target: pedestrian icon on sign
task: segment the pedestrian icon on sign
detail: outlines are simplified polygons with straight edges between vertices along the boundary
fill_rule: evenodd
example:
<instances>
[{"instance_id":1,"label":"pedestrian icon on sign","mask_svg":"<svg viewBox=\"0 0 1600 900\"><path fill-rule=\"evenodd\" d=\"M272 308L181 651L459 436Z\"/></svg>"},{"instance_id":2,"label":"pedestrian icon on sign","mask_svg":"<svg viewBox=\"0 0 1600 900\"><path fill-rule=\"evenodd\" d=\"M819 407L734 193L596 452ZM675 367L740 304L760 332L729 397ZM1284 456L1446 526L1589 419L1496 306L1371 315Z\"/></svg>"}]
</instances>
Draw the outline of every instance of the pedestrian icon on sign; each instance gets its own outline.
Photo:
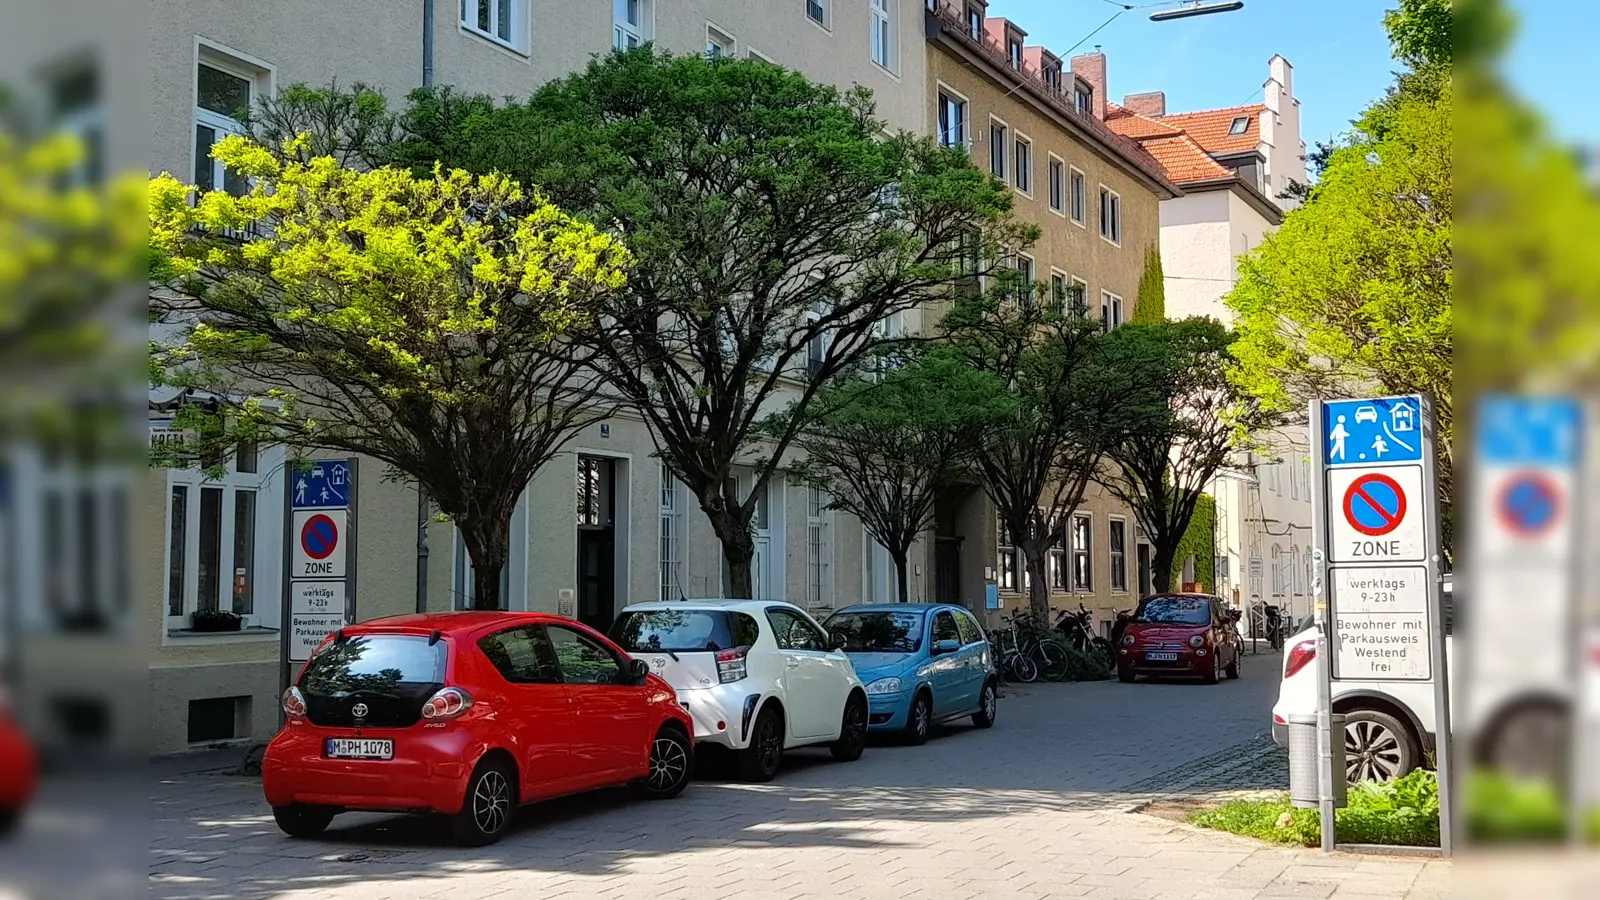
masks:
<instances>
[{"instance_id":1,"label":"pedestrian icon on sign","mask_svg":"<svg viewBox=\"0 0 1600 900\"><path fill-rule=\"evenodd\" d=\"M1337 416L1337 423L1330 433L1333 444L1329 454L1331 459L1343 460L1346 455L1345 443L1350 434L1345 425L1345 416Z\"/></svg>"}]
</instances>

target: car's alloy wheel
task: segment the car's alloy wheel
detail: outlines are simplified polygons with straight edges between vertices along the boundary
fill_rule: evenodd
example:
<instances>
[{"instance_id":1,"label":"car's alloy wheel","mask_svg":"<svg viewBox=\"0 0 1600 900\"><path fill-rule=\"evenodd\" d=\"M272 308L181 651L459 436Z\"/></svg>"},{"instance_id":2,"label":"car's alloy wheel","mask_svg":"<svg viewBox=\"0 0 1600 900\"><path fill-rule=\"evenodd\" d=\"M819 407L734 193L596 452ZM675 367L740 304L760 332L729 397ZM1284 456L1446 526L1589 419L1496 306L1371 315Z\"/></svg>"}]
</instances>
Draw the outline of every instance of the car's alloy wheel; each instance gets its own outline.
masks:
<instances>
[{"instance_id":1,"label":"car's alloy wheel","mask_svg":"<svg viewBox=\"0 0 1600 900\"><path fill-rule=\"evenodd\" d=\"M997 701L998 697L996 687L992 681L986 681L982 689L979 710L972 718L974 725L980 728L987 728L992 727L996 720L997 712Z\"/></svg>"},{"instance_id":2,"label":"car's alloy wheel","mask_svg":"<svg viewBox=\"0 0 1600 900\"><path fill-rule=\"evenodd\" d=\"M480 764L469 782L462 809L452 818L452 828L458 841L469 846L482 846L499 840L508 827L517 802L512 775L502 762L495 760L488 760Z\"/></svg>"},{"instance_id":3,"label":"car's alloy wheel","mask_svg":"<svg viewBox=\"0 0 1600 900\"><path fill-rule=\"evenodd\" d=\"M917 694L908 715L905 737L907 742L914 745L919 745L926 741L931 731L932 707L930 696L925 690Z\"/></svg>"},{"instance_id":4,"label":"car's alloy wheel","mask_svg":"<svg viewBox=\"0 0 1600 900\"><path fill-rule=\"evenodd\" d=\"M781 764L783 749L783 725L781 715L769 706L759 714L754 727L754 732L750 745L738 755L739 775L746 781L763 782L770 781L776 774Z\"/></svg>"},{"instance_id":5,"label":"car's alloy wheel","mask_svg":"<svg viewBox=\"0 0 1600 900\"><path fill-rule=\"evenodd\" d=\"M682 738L675 733L664 732L653 741L650 756L650 772L645 781L646 791L652 796L672 796L681 791L690 775L690 757Z\"/></svg>"},{"instance_id":6,"label":"car's alloy wheel","mask_svg":"<svg viewBox=\"0 0 1600 900\"><path fill-rule=\"evenodd\" d=\"M840 737L830 748L834 758L843 761L853 761L859 759L865 751L868 728L868 710L866 701L858 695L852 695L847 702L842 719Z\"/></svg>"},{"instance_id":7,"label":"car's alloy wheel","mask_svg":"<svg viewBox=\"0 0 1600 900\"><path fill-rule=\"evenodd\" d=\"M1353 783L1361 781L1389 781L1406 773L1406 753L1402 743L1406 739L1381 722L1367 720L1347 722L1345 729L1345 744L1347 780Z\"/></svg>"}]
</instances>

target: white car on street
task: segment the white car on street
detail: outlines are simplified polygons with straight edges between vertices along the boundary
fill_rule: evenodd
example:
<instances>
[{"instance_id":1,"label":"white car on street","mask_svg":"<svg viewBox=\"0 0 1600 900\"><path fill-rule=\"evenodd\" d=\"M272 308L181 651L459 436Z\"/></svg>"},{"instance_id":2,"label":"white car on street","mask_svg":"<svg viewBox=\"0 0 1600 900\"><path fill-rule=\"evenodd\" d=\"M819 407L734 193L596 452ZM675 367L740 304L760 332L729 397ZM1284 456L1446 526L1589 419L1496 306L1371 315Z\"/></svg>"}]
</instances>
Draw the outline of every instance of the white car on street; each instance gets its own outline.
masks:
<instances>
[{"instance_id":1,"label":"white car on street","mask_svg":"<svg viewBox=\"0 0 1600 900\"><path fill-rule=\"evenodd\" d=\"M768 781L777 773L785 749L827 744L836 758L850 762L863 755L868 727L867 694L842 646L805 611L785 602L717 599L638 603L621 610L608 636L676 688L679 700L693 719L696 745L720 745L734 752L739 776L750 781Z\"/></svg>"},{"instance_id":2,"label":"white car on street","mask_svg":"<svg viewBox=\"0 0 1600 900\"><path fill-rule=\"evenodd\" d=\"M1443 582L1446 657L1456 758L1514 774L1553 777L1561 771L1572 700L1569 679L1563 677L1565 660L1562 640L1551 641L1540 655L1519 654L1496 670L1479 663L1473 683L1462 683L1453 634L1456 614L1452 576L1446 575ZM1436 738L1434 685L1428 681L1367 680L1335 682L1332 687L1333 712L1345 715L1346 772L1350 780L1392 780L1420 767L1431 767ZM1315 654L1316 627L1307 628L1286 640L1279 696L1272 711L1274 741L1286 746L1289 716L1315 715L1320 662ZM1484 635L1485 644L1505 640L1504 636Z\"/></svg>"}]
</instances>

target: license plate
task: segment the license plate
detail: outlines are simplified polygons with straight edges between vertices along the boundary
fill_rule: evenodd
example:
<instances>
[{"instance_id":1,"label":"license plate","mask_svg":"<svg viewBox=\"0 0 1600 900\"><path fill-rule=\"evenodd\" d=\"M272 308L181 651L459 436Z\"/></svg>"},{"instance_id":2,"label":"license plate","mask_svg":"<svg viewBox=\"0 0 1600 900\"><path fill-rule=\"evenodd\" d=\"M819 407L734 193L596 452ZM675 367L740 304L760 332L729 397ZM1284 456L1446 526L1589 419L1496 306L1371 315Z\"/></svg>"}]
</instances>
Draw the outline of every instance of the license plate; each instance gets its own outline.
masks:
<instances>
[{"instance_id":1,"label":"license plate","mask_svg":"<svg viewBox=\"0 0 1600 900\"><path fill-rule=\"evenodd\" d=\"M1173 652L1147 652L1144 657L1150 661L1176 661L1178 657L1177 653Z\"/></svg>"},{"instance_id":2,"label":"license plate","mask_svg":"<svg viewBox=\"0 0 1600 900\"><path fill-rule=\"evenodd\" d=\"M326 740L326 755L330 758L373 759L391 760L393 754L393 741L386 739L363 739L331 738Z\"/></svg>"}]
</instances>

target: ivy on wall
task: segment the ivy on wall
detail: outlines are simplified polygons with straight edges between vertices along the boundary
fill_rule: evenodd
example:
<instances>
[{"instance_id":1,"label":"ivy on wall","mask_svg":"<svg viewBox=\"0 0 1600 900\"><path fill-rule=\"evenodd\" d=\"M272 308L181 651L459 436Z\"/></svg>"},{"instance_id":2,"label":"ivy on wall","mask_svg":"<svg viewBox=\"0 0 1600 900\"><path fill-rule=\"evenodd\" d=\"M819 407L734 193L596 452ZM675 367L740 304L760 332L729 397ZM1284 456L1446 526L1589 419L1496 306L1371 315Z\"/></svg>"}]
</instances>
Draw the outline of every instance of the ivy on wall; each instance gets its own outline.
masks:
<instances>
[{"instance_id":1,"label":"ivy on wall","mask_svg":"<svg viewBox=\"0 0 1600 900\"><path fill-rule=\"evenodd\" d=\"M1181 574L1185 569L1186 560L1193 556L1195 579L1201 586L1202 590L1215 591L1217 587L1215 576L1215 544L1216 506L1214 498L1208 494L1202 494L1199 498L1189 525L1178 546L1174 561L1174 582L1181 582ZM1181 586L1175 583L1174 588Z\"/></svg>"}]
</instances>

